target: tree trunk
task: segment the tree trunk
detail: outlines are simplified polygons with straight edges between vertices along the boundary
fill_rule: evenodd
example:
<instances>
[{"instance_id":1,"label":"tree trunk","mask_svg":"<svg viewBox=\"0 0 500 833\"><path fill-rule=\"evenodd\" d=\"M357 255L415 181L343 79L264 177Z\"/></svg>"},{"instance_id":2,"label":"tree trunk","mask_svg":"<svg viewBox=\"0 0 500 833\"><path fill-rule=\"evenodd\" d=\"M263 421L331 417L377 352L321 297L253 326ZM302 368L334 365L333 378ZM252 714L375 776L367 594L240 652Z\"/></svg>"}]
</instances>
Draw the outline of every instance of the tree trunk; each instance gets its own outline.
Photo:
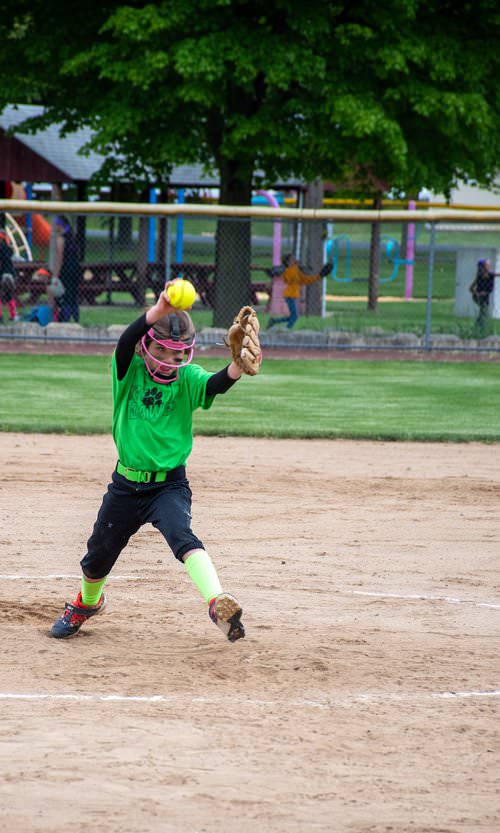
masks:
<instances>
[{"instance_id":1,"label":"tree trunk","mask_svg":"<svg viewBox=\"0 0 500 833\"><path fill-rule=\"evenodd\" d=\"M374 311L377 309L378 301L380 262L380 223L376 222L371 225L370 255L369 270L368 293L368 310ZM382 194L380 191L374 199L373 209L380 211L382 204Z\"/></svg>"},{"instance_id":2,"label":"tree trunk","mask_svg":"<svg viewBox=\"0 0 500 833\"><path fill-rule=\"evenodd\" d=\"M215 262L215 293L214 326L226 328L231 324L235 314L239 311L240 307L251 302L251 219L220 217L217 223ZM252 181L252 170L241 170L237 162L225 161L220 166L221 185L220 196L220 203L224 205L238 205L249 206L251 201Z\"/></svg>"},{"instance_id":3,"label":"tree trunk","mask_svg":"<svg viewBox=\"0 0 500 833\"><path fill-rule=\"evenodd\" d=\"M117 242L120 247L128 247L132 246L132 231L133 225L131 216L121 215L118 218L118 227ZM137 193L132 185L125 183L115 182L112 186L112 200L119 202L135 202L137 199ZM144 194L144 201L149 200L149 194Z\"/></svg>"},{"instance_id":4,"label":"tree trunk","mask_svg":"<svg viewBox=\"0 0 500 833\"><path fill-rule=\"evenodd\" d=\"M311 274L318 274L323 263L323 245L324 241L323 224L317 221L303 223L303 230L300 261ZM318 281L306 287L306 315L321 315L322 307L322 282ZM321 209L323 205L324 189L322 180L318 178L309 184L305 193L304 208L314 208Z\"/></svg>"}]
</instances>

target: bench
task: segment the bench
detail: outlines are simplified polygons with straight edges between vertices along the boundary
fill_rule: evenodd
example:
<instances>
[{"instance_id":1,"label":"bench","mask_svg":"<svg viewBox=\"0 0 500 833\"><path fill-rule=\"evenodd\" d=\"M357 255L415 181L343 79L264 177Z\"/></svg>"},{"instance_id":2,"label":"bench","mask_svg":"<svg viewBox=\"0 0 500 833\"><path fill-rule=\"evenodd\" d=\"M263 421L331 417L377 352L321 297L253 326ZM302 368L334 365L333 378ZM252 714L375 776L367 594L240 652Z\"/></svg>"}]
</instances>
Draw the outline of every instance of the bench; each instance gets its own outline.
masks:
<instances>
[{"instance_id":1,"label":"bench","mask_svg":"<svg viewBox=\"0 0 500 833\"><path fill-rule=\"evenodd\" d=\"M81 304L96 305L97 297L104 292L108 292L108 303L113 291L129 292L135 301L139 303L141 298L137 275L137 264L131 261L114 264L89 262L83 264L83 276L80 287L79 300ZM14 263L16 271L16 293L18 301L21 306L27 304L36 305L41 297L46 291L46 281L36 278L36 272L42 268L47 269L45 262L28 261L24 262L19 261Z\"/></svg>"}]
</instances>

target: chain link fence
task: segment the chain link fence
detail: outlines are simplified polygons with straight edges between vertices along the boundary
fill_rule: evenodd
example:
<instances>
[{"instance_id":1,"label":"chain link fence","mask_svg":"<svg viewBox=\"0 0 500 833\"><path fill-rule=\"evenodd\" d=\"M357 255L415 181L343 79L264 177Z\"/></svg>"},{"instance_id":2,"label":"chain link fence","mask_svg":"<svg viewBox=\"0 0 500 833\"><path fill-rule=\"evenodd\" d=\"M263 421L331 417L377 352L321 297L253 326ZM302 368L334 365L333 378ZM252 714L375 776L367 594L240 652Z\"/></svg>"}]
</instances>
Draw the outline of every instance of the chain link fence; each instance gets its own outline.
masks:
<instances>
[{"instance_id":1,"label":"chain link fence","mask_svg":"<svg viewBox=\"0 0 500 833\"><path fill-rule=\"evenodd\" d=\"M408 212L318 211L316 219L297 209L233 209L233 215L205 206L168 207L173 213L162 213L158 207L121 205L119 211L110 204L57 204L58 211L47 208L47 203L6 211L7 201L2 201L0 217L14 256L16 314L11 321L5 300L0 337L116 340L116 327L126 325L156 300L166 281L180 276L192 282L198 294L192 312L201 343L217 343L239 308L248 302L258 310L265 343L274 346L357 349L456 349L500 351L500 286L492 291L485 313L474 303L469 288L475 276L478 260L489 259L491 272L500 272L500 212L469 213L465 219L450 211L444 219L435 219L432 211Z\"/></svg>"}]
</instances>

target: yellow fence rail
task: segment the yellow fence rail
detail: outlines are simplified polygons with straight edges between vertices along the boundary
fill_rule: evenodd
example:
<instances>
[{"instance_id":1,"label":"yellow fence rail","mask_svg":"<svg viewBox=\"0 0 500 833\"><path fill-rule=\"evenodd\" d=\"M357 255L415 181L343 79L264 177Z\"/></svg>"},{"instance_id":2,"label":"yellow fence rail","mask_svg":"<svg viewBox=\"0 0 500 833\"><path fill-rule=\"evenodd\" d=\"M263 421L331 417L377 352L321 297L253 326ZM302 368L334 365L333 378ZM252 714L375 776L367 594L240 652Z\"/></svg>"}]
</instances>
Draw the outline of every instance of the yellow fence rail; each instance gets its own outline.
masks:
<instances>
[{"instance_id":1,"label":"yellow fence rail","mask_svg":"<svg viewBox=\"0 0 500 833\"><path fill-rule=\"evenodd\" d=\"M242 217L268 219L292 219L308 221L353 221L362 223L387 222L422 223L458 222L500 223L500 209L485 210L443 209L413 210L402 210L310 209L192 204L164 204L109 202L72 202L45 200L10 200L0 200L0 211L42 212L58 214L89 214L158 216L187 216Z\"/></svg>"}]
</instances>

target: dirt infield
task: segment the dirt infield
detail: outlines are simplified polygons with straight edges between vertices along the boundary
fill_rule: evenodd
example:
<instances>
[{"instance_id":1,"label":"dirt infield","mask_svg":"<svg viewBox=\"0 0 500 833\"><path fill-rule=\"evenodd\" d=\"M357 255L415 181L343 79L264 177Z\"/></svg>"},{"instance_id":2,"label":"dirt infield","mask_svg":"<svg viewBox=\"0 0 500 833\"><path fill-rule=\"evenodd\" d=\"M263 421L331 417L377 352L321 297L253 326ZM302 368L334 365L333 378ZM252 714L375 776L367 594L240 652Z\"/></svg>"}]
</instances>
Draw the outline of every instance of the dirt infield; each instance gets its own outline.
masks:
<instances>
[{"instance_id":1,"label":"dirt infield","mask_svg":"<svg viewBox=\"0 0 500 833\"><path fill-rule=\"evenodd\" d=\"M69 830L110 833L496 833L500 828L498 776L500 769L500 585L498 567L499 446L197 438L189 471L195 498L193 524L216 563L225 588L242 598L248 638L230 646L207 617L204 604L153 528L145 527L124 551L108 584L108 610L68 643L48 638L50 623L78 588L78 564L115 459L111 438L0 434L2 530L0 704L1 711L0 762L1 829L13 833L64 833Z\"/></svg>"}]
</instances>

